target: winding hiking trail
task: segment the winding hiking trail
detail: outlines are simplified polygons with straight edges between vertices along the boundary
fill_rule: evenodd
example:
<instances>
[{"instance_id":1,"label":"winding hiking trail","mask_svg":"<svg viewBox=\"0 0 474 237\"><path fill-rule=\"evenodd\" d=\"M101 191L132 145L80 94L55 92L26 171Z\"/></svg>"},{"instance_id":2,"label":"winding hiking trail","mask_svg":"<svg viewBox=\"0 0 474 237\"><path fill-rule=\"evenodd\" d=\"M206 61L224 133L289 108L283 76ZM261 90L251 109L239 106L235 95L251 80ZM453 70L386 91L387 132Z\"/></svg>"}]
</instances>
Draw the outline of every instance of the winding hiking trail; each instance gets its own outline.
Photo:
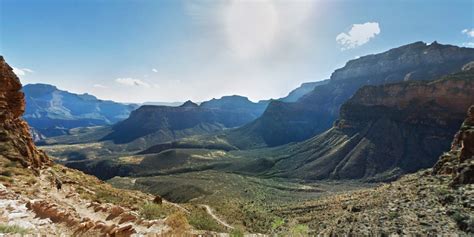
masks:
<instances>
[{"instance_id":1,"label":"winding hiking trail","mask_svg":"<svg viewBox=\"0 0 474 237\"><path fill-rule=\"evenodd\" d=\"M200 205L200 206L205 208L206 212L214 219L220 224L230 229L234 229L234 227L233 227L225 222L225 221L221 219L216 215L214 213L211 207L207 205L203 204Z\"/></svg>"}]
</instances>

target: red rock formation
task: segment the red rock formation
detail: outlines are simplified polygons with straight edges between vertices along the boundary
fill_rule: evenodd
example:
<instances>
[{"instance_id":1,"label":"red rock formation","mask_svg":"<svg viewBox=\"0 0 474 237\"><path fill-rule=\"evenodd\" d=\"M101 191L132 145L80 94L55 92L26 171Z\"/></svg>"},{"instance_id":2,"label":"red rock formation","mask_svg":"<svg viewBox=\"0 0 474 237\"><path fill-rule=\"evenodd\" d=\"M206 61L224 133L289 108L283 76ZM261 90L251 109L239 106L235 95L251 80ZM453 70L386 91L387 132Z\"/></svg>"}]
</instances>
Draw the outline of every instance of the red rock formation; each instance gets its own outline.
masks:
<instances>
[{"instance_id":1,"label":"red rock formation","mask_svg":"<svg viewBox=\"0 0 474 237\"><path fill-rule=\"evenodd\" d=\"M457 186L465 184L470 184L474 183L474 105L469 108L468 116L462 125L459 131L455 136L450 151L442 156L433 169L433 174L438 175L450 175L453 177L452 186Z\"/></svg>"},{"instance_id":2,"label":"red rock formation","mask_svg":"<svg viewBox=\"0 0 474 237\"><path fill-rule=\"evenodd\" d=\"M18 78L13 72L12 68L6 63L2 56L0 56L0 156L3 156L13 161L17 161L26 167L39 168L45 165L51 164L50 160L44 152L37 150L34 144L27 124L21 117L25 109L25 105L24 94L20 91L22 86Z\"/></svg>"}]
</instances>

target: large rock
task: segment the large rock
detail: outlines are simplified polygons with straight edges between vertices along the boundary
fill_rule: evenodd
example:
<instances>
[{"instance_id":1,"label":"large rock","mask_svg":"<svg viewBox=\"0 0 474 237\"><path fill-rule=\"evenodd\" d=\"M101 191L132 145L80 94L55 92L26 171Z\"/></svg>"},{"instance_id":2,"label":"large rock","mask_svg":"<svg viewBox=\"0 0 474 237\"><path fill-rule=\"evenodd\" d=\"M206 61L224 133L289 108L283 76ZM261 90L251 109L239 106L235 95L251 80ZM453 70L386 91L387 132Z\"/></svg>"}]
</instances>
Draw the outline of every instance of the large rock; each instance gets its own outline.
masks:
<instances>
[{"instance_id":1,"label":"large rock","mask_svg":"<svg viewBox=\"0 0 474 237\"><path fill-rule=\"evenodd\" d=\"M451 185L455 186L474 183L474 106L469 107L468 115L460 129L456 134L452 143L450 151L442 156L433 168L433 174L438 175L450 175L453 177Z\"/></svg>"},{"instance_id":2,"label":"large rock","mask_svg":"<svg viewBox=\"0 0 474 237\"><path fill-rule=\"evenodd\" d=\"M25 105L24 94L20 91L22 87L18 77L13 72L12 68L7 64L2 56L0 56L0 156L3 156L13 161L17 161L26 167L30 166L34 168L38 168L51 163L50 159L41 151L36 149L30 134L28 125L21 117L25 110Z\"/></svg>"}]
</instances>

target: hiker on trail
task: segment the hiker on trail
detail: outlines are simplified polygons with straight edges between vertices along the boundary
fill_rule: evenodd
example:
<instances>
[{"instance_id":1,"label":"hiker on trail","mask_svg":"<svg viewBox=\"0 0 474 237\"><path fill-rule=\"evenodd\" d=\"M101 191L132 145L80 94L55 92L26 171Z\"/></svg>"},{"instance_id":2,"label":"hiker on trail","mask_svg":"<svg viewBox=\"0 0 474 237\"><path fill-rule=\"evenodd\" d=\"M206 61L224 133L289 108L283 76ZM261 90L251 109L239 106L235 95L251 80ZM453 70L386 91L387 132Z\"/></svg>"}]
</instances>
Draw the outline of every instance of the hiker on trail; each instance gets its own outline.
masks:
<instances>
[{"instance_id":1,"label":"hiker on trail","mask_svg":"<svg viewBox=\"0 0 474 237\"><path fill-rule=\"evenodd\" d=\"M50 180L53 187L54 185L57 189L59 192L62 188L62 183L58 176L57 175L54 171L50 170L51 178Z\"/></svg>"},{"instance_id":2,"label":"hiker on trail","mask_svg":"<svg viewBox=\"0 0 474 237\"><path fill-rule=\"evenodd\" d=\"M56 175L55 180L55 184L58 191L60 191L62 188L62 183L58 177Z\"/></svg>"}]
</instances>

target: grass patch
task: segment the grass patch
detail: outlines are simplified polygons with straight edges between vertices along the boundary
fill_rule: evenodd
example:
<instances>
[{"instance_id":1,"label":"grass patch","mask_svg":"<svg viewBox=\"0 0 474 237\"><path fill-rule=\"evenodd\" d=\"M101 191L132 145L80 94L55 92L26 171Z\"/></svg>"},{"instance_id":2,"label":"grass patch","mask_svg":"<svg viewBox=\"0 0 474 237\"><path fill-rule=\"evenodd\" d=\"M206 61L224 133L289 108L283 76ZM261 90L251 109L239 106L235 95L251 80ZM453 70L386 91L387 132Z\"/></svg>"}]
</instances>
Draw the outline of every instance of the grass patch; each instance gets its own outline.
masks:
<instances>
[{"instance_id":1,"label":"grass patch","mask_svg":"<svg viewBox=\"0 0 474 237\"><path fill-rule=\"evenodd\" d=\"M30 230L20 227L21 226L11 225L0 224L0 233L11 234L22 234L20 235L28 234Z\"/></svg>"},{"instance_id":2,"label":"grass patch","mask_svg":"<svg viewBox=\"0 0 474 237\"><path fill-rule=\"evenodd\" d=\"M168 212L162 205L160 205L152 203L145 203L140 209L140 215L142 218L152 220L157 219L161 219L167 216Z\"/></svg>"}]
</instances>

